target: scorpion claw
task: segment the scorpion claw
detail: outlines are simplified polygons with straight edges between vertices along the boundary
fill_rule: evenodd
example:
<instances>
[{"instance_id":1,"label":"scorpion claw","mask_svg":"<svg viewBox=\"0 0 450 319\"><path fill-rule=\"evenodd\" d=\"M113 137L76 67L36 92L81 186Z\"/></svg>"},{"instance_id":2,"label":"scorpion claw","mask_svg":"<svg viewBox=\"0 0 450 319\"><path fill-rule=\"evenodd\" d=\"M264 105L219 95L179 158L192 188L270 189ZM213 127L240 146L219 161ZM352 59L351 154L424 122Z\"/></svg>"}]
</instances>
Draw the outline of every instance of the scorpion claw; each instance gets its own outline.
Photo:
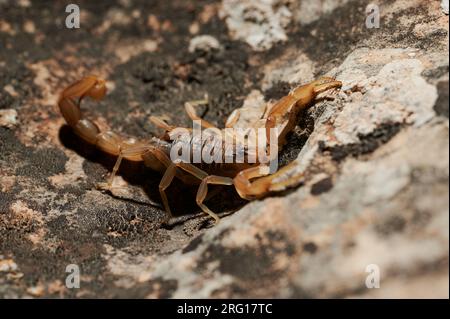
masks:
<instances>
[{"instance_id":1,"label":"scorpion claw","mask_svg":"<svg viewBox=\"0 0 450 319\"><path fill-rule=\"evenodd\" d=\"M96 189L102 191L110 191L111 189L111 187L109 183L107 182L100 182L95 184Z\"/></svg>"}]
</instances>

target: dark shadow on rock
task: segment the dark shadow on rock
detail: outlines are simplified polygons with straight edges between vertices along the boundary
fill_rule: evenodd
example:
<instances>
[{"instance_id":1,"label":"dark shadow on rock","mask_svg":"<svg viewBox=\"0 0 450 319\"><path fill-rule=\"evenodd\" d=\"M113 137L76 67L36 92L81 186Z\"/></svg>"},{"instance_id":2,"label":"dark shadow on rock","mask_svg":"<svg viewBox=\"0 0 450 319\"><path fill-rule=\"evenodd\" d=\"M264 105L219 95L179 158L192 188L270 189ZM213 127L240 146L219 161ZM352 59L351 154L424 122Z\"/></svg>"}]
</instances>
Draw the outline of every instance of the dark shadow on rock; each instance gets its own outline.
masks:
<instances>
[{"instance_id":1,"label":"dark shadow on rock","mask_svg":"<svg viewBox=\"0 0 450 319\"><path fill-rule=\"evenodd\" d=\"M95 184L106 180L113 168L116 161L116 157L102 152L76 135L68 125L63 125L59 132L59 138L64 147L70 149L88 161L85 171L88 176L89 185L95 189ZM153 171L142 163L124 160L121 164L118 174L130 185L140 187L152 202L162 203L160 198L159 189L159 184L162 177L161 173ZM175 178L171 185L166 191L170 206L174 217L178 217L191 214L202 212L196 204L195 197L197 190L197 186L188 186ZM211 195L206 202L209 208L220 215L237 210L245 204L244 200L240 199L233 187L209 186ZM182 219L176 219L164 227L171 228L187 220L183 217ZM138 200L130 199L118 198L118 200L122 200L141 205L144 204ZM203 216L197 214L194 216Z\"/></svg>"}]
</instances>

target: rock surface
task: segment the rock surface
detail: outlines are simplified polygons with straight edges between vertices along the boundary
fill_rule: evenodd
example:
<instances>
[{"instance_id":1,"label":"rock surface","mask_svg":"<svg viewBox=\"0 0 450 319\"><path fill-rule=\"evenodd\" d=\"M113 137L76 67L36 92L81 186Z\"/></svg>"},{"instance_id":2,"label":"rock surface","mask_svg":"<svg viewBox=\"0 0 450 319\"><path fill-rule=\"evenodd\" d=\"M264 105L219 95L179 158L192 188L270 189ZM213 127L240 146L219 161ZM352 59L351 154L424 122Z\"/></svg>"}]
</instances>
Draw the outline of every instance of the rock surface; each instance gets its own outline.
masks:
<instances>
[{"instance_id":1,"label":"rock surface","mask_svg":"<svg viewBox=\"0 0 450 319\"><path fill-rule=\"evenodd\" d=\"M211 1L107 2L78 1L81 11L81 29L65 29L65 5L61 3L0 1L0 68L0 297L121 297L172 298L279 297L288 298L367 297L448 298L449 191L448 52L448 18L439 1L380 0L380 29L369 29L365 27L367 1L241 1ZM264 104L282 97L297 85L326 74L342 80L343 88L304 112L280 157L280 165L295 161L285 176L302 172L305 177L303 185L249 204L239 199L233 190L220 192L207 202L223 219L217 227L195 207L195 190L178 183L169 189L169 200L178 217L169 225L160 226L164 216L158 193L159 175L139 165L125 162L115 182L116 189L112 194L96 191L95 184L104 180L115 161L85 144L67 128L55 105L58 93L68 84L91 72L108 79L109 94L100 104L85 100L84 112L104 129L111 128L123 134L144 138L159 132L148 121L150 115L165 116L169 122L187 126L191 125L183 111L184 102L209 96L210 103L203 111L205 118L221 127L230 112L241 107L241 127L264 110ZM81 273L79 290L66 287L67 265L78 264ZM380 288L369 289L366 285L368 271L374 267L380 271Z\"/></svg>"}]
</instances>

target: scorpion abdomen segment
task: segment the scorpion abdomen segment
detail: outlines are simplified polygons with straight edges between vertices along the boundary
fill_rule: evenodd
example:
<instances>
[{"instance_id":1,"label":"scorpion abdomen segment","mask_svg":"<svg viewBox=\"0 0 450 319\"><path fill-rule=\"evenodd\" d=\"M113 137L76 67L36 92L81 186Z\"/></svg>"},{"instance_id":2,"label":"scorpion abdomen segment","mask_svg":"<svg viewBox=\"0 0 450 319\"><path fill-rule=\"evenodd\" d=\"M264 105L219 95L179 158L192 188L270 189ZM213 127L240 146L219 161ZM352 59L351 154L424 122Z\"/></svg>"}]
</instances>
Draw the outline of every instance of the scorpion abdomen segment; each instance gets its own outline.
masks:
<instances>
[{"instance_id":1,"label":"scorpion abdomen segment","mask_svg":"<svg viewBox=\"0 0 450 319\"><path fill-rule=\"evenodd\" d=\"M87 119L80 119L73 128L75 132L75 133L88 142L92 144L96 144L97 140L97 136L99 135L100 131L100 130L97 125L93 122Z\"/></svg>"},{"instance_id":2,"label":"scorpion abdomen segment","mask_svg":"<svg viewBox=\"0 0 450 319\"><path fill-rule=\"evenodd\" d=\"M170 134L173 156L178 157L171 160L179 160L201 166L205 170L214 172L214 169L218 169L223 173L228 169L234 171L243 164L246 166L256 164L259 158L256 150L250 150L246 145L246 141L229 140L225 136L224 130L218 134L211 134L203 132L200 134L194 134L190 132ZM168 153L172 153L169 149Z\"/></svg>"},{"instance_id":3,"label":"scorpion abdomen segment","mask_svg":"<svg viewBox=\"0 0 450 319\"><path fill-rule=\"evenodd\" d=\"M103 151L112 155L117 155L120 153L121 147L120 148L121 142L121 137L117 134L111 131L106 131L101 133L96 136L96 146Z\"/></svg>"},{"instance_id":4,"label":"scorpion abdomen segment","mask_svg":"<svg viewBox=\"0 0 450 319\"><path fill-rule=\"evenodd\" d=\"M64 98L64 97L59 100L58 106L59 104L60 111L69 126L75 128L75 126L81 118L81 111L78 105L75 104L72 98Z\"/></svg>"}]
</instances>

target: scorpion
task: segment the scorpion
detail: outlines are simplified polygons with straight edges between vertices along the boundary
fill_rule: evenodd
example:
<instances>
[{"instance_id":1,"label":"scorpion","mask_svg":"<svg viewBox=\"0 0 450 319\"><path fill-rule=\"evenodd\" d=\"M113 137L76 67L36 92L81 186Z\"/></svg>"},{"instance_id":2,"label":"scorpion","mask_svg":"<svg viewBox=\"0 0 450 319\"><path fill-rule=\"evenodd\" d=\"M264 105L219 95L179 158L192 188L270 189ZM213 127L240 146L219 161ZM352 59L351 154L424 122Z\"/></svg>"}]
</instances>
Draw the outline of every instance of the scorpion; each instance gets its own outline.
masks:
<instances>
[{"instance_id":1,"label":"scorpion","mask_svg":"<svg viewBox=\"0 0 450 319\"><path fill-rule=\"evenodd\" d=\"M97 188L104 190L110 190L115 176L123 159L138 162L143 162L145 166L162 174L162 178L159 185L159 191L168 221L172 215L166 194L166 190L175 177L189 185L197 185L196 202L203 212L211 216L217 224L220 219L218 215L210 210L204 203L208 193L208 185L229 185L234 187L240 197L247 200L257 199L300 183L302 179L302 174L295 175L281 181L277 178L289 169L288 165L272 173L268 166L257 158L255 162L249 162L248 149L244 148L244 161L240 163L235 162L218 164L205 162L193 163L185 161L172 161L170 155L171 149L176 141L180 142L180 136L176 134L180 128L168 124L161 117L151 116L150 120L157 126L165 130L165 134L160 137L153 136L147 140L140 140L124 137L109 130L101 132L98 126L92 121L82 117L80 105L83 99L87 97L99 101L107 94L106 81L91 74L72 84L63 90L58 100L58 106L62 115L67 123L80 138L104 152L117 157L115 164L107 182L98 183ZM275 103L266 106L266 110L256 125L266 130L267 143L270 142L269 130L276 127L279 132L276 143L278 152L286 143L286 135L295 128L301 110L305 109L313 105L320 93L341 87L342 83L331 77L323 77L316 80L296 87ZM202 128L213 128L224 134L226 128L233 128L239 118L239 112L233 111L225 122L225 129L219 129L209 122L198 116L195 110L195 103L185 103L185 110L192 121L199 121ZM240 142L236 135L232 143L225 141L222 145L222 149L228 149ZM185 134L191 134L193 130L187 130L188 133L181 134L185 143L193 142L194 138ZM204 148L209 143L214 143L210 138L200 144L200 149ZM223 135L217 134L220 140L224 140ZM274 154L269 154L273 159ZM236 157L236 151L232 155Z\"/></svg>"}]
</instances>

